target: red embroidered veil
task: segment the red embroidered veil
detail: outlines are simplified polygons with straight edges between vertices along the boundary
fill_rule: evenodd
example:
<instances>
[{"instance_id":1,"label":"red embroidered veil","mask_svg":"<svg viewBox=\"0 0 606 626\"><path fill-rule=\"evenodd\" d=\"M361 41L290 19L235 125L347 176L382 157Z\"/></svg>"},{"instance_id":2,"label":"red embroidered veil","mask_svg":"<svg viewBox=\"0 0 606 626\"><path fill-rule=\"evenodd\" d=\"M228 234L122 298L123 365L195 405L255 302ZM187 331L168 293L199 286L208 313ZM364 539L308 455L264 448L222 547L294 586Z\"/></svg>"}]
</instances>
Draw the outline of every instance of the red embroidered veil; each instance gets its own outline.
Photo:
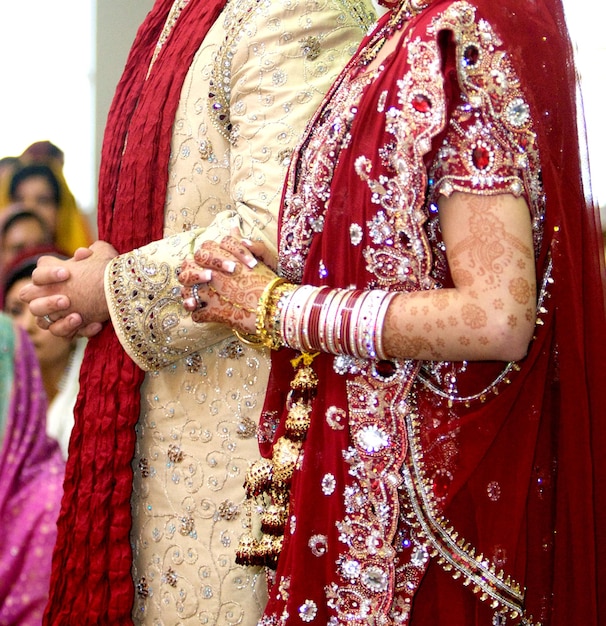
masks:
<instances>
[{"instance_id":1,"label":"red embroidered veil","mask_svg":"<svg viewBox=\"0 0 606 626\"><path fill-rule=\"evenodd\" d=\"M114 626L130 623L134 592L131 570L132 558L130 545L132 472L131 465L135 440L134 428L139 416L139 388L144 374L123 351L109 323L99 335L89 341L81 373L80 393L75 412L75 424L71 438L57 542L54 555L49 603L44 624L106 624ZM182 84L194 54L225 4L225 0L158 0L138 31L109 114L103 148L99 187L98 229L100 239L109 241L122 254L162 237L167 173L172 127ZM153 53L173 4L182 6L181 14L147 77Z\"/></svg>"},{"instance_id":2,"label":"red embroidered veil","mask_svg":"<svg viewBox=\"0 0 606 626\"><path fill-rule=\"evenodd\" d=\"M606 475L603 448L606 443L606 356L603 265L596 208L584 188L577 140L576 73L560 0L473 0L479 15L487 20L504 42L528 101L539 145L541 180L546 195L536 279L546 292L528 356L504 374L488 395L451 407L447 400L415 380L414 410L407 406L409 390L370 381L368 386L351 372L347 377L333 372L333 357L321 354L312 364L319 378L313 417L294 476L289 520L263 625L272 625L287 613L289 623L342 623L350 610L351 622L363 615L364 623L391 623L390 610L409 611L402 599L409 581L401 577L407 558L430 561L412 601L411 626L478 626L490 624L596 625L606 622ZM387 143L384 118L376 112L400 105L386 83L368 88L372 103L364 107L364 96L355 111L350 138L335 164L318 159L312 173L301 171L305 150L294 158L289 178L310 176L310 188L323 175L331 180L323 228L313 234L301 281L305 284L366 288L370 273L363 255L350 244L350 224L365 224L376 211L353 163L360 154L374 156ZM356 464L354 425L362 421L369 392L383 394L390 454ZM293 358L293 351L281 350L274 355L264 415L263 455L271 456L271 425L283 412L293 372L287 361ZM406 494L400 498L403 512L425 547L417 555L406 555L409 536L400 526L378 530L381 520L393 521L390 508L395 500L383 495L394 487L381 481L406 454L401 462ZM456 439L457 470L449 482L437 514L429 492L439 489L440 465ZM493 566L502 557L504 574L522 582L525 592L514 587L510 597L500 596ZM486 378L483 365L469 364L460 380L467 389L476 390ZM345 418L346 384L359 389L359 410ZM404 2L405 6L431 5L427 10L433 16L455 2ZM329 102L314 120L319 126L339 106ZM395 416L416 414L404 433ZM288 242L291 232L281 222L280 243ZM369 479L355 492L359 474ZM400 559L391 570L383 560ZM385 509L373 508L372 502L389 504ZM284 422L278 424L277 436L283 432Z\"/></svg>"},{"instance_id":3,"label":"red embroidered veil","mask_svg":"<svg viewBox=\"0 0 606 626\"><path fill-rule=\"evenodd\" d=\"M553 232L553 290L547 323L553 326L541 352L538 346L531 349L528 359L536 358L533 368L540 368L549 360L554 371L549 374L558 381L557 390L534 388L532 400L540 405L545 391L543 414L552 427L557 461L553 508L557 541L554 556L552 596L552 625L579 624L601 624L606 622L606 466L603 451L606 444L606 368L604 262L599 213L591 197L591 189L583 181L582 163L587 163L584 120L577 115L577 76L561 0L498 1L478 0L482 13L497 26L505 41L516 42L513 51L536 119L541 160L541 172L546 198L544 251ZM546 399L549 393L554 394L551 402Z\"/></svg>"}]
</instances>

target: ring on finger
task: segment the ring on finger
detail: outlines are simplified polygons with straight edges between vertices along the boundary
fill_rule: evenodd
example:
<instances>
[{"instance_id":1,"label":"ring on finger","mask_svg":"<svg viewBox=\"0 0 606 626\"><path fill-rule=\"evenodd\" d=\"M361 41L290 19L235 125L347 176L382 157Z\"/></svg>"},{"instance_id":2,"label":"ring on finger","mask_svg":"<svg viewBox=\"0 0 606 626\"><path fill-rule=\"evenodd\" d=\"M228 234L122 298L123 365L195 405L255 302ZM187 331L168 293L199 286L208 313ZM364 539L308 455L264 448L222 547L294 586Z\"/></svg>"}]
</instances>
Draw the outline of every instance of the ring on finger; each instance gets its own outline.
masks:
<instances>
[{"instance_id":1,"label":"ring on finger","mask_svg":"<svg viewBox=\"0 0 606 626\"><path fill-rule=\"evenodd\" d=\"M199 286L201 286L197 283L192 286L192 294L199 308L203 308L206 307L206 302L205 302L200 298L199 291Z\"/></svg>"},{"instance_id":2,"label":"ring on finger","mask_svg":"<svg viewBox=\"0 0 606 626\"><path fill-rule=\"evenodd\" d=\"M43 318L49 325L49 326L53 324L55 322L50 318L49 314L47 314L43 316Z\"/></svg>"}]
</instances>

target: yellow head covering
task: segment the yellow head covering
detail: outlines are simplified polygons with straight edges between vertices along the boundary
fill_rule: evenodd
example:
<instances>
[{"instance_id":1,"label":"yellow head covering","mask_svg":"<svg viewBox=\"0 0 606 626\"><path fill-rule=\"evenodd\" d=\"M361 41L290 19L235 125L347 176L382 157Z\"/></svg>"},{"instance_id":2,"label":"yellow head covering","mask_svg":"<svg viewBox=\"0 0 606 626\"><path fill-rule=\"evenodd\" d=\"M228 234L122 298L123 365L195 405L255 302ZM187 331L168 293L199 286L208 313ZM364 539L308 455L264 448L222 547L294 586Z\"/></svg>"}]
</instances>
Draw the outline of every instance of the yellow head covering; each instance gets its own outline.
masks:
<instances>
[{"instance_id":1,"label":"yellow head covering","mask_svg":"<svg viewBox=\"0 0 606 626\"><path fill-rule=\"evenodd\" d=\"M63 174L63 155L62 151L49 142L37 142L26 149L19 159L19 165L15 166L0 178L0 214L12 203L9 192L12 175L19 166L28 165L32 163L41 163L50 167L57 180L60 190L60 202L57 214L57 226L55 238L56 247L71 255L79 247L87 247L94 241L91 225L86 216L79 208ZM33 150L34 147L46 147L48 146L54 150Z\"/></svg>"}]
</instances>

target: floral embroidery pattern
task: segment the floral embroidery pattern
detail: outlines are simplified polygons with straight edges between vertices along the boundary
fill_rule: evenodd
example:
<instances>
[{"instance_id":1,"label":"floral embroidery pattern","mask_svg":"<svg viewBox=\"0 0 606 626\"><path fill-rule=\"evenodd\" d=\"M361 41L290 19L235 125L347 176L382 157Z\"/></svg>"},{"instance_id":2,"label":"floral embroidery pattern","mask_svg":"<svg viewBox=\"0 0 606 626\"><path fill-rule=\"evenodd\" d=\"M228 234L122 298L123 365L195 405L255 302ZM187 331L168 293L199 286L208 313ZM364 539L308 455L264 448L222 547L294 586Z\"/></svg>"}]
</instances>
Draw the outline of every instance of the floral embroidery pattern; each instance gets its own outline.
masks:
<instances>
[{"instance_id":1,"label":"floral embroidery pattern","mask_svg":"<svg viewBox=\"0 0 606 626\"><path fill-rule=\"evenodd\" d=\"M325 258L308 268L314 238L323 233L331 217L331 182L336 169L347 160L368 190L364 205L370 207L364 222L345 224L350 246L362 246L367 275L363 287L417 291L439 288L449 276L437 213L438 197L460 191L485 195L508 193L526 197L532 213L535 250L541 245L544 204L538 166L538 151L529 108L499 37L468 2L456 1L437 14L424 33L405 33L408 56L395 88L380 91L381 75L387 65L363 71L352 63L310 125L314 132L304 137L287 181L279 262L279 273L292 282L301 282L304 268L323 278L331 278L330 260ZM515 581L505 579L488 557L476 561L473 550L439 517L454 477L458 447L455 429L440 442L441 472L425 476L415 397L408 386L418 373L411 363L391 363L392 372L347 357L334 358L334 371L347 377L347 404L351 447L344 451L351 479L343 493L346 516L338 522L339 536L338 579L326 589L328 607L332 610L334 624L368 620L370 615L388 616L399 623L407 623L412 597L432 556L459 577L500 614L516 619L521 615L524 594ZM354 154L358 105L363 94L373 93L374 114L384 116L384 133L376 143L364 142L365 154ZM449 401L459 401L459 377L466 372L467 364L437 363L424 365L423 382L431 377L432 391ZM459 94L447 116L438 35L442 30L452 33L456 46ZM473 233L476 259L490 269L494 264L494 244L498 239L498 226ZM480 401L517 372L517 366L509 363L486 389L466 401ZM487 324L486 313L471 305L465 310L463 323L477 329ZM523 284L509 285L516 298L527 297ZM333 426L333 416L340 415L341 407L330 407L325 418ZM498 486L490 485L487 494L498 498ZM389 605L393 588L398 590L397 600ZM371 39L367 51L382 44ZM397 423L406 423L406 432L399 432ZM434 157L428 172L426 155ZM440 419L450 419L447 407ZM411 2L403 5L414 14ZM365 64L371 55L362 53ZM420 522L410 523L407 515Z\"/></svg>"}]
</instances>

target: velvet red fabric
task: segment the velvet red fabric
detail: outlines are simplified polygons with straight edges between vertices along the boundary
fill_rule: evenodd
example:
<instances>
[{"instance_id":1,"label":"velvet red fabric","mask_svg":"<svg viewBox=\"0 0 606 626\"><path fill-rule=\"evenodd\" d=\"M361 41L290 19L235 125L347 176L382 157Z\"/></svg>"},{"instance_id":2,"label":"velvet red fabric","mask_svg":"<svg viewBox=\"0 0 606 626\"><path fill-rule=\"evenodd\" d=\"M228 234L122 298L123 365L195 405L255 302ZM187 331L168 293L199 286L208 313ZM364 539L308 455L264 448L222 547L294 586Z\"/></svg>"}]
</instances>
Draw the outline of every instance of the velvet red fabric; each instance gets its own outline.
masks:
<instances>
[{"instance_id":1,"label":"velvet red fabric","mask_svg":"<svg viewBox=\"0 0 606 626\"><path fill-rule=\"evenodd\" d=\"M321 354L312 363L319 379L309 431L292 482L290 515L266 614L266 624L287 612L291 623L342 621L347 612L366 623L393 623L394 615L406 615L411 626L485 626L496 624L588 625L606 624L604 559L606 466L603 454L606 432L606 371L604 291L600 236L596 210L583 186L576 129L576 76L560 0L477 0L470 2L497 33L518 77L529 106L538 144L546 213L532 214L541 222L536 261L537 281L547 290L529 354L494 387L490 383L503 364L456 364L460 396L488 387L486 396L451 403L418 377L411 391L400 383L403 376L415 376L414 369L384 382L370 369L336 373L331 355ZM407 220L419 195L415 170L402 186L389 161L390 148L398 144L381 114L393 107L393 127L407 104L397 98L409 83L424 93L422 80L411 73L404 53L385 60L384 69L358 102L339 109L344 93L333 92L313 122L345 137L333 162L314 141L310 130L290 171L294 189L286 189L285 207L296 213L317 187L324 220L281 222L280 245L310 235L302 282L340 287L371 288L369 237L354 243L352 233L369 224L388 203L381 193L393 189L394 206L403 196L402 223ZM466 577L468 552L447 541L451 532L475 548L479 563L492 563L523 585L517 603L524 617L507 615L507 600L492 606L478 595L489 576ZM294 354L285 350L275 353L264 415L280 436L285 426L274 417L283 414L293 370L287 362ZM408 44L431 39L432 27L452 4L460 11L465 4L437 0L411 21ZM380 411L382 443L366 457L359 443L361 421L377 434L379 427L366 402L374 394ZM395 497L387 494L398 478L397 465L405 454L400 470L402 515L397 529L392 528ZM456 63L475 62L472 55L482 46L471 40L460 43ZM382 184L370 189L359 172L371 172ZM440 230L426 206L427 231ZM449 65L445 45L442 71L447 85ZM430 134L432 157L440 147L439 138ZM398 415L407 418L407 433L399 431ZM265 457L272 453L269 437L261 447ZM436 37L444 45L449 36L446 28ZM393 451L391 457L376 453L384 445ZM288 268L287 254L281 249L281 261ZM425 548L410 554L409 545ZM340 128L351 122L350 134Z\"/></svg>"},{"instance_id":2,"label":"velvet red fabric","mask_svg":"<svg viewBox=\"0 0 606 626\"><path fill-rule=\"evenodd\" d=\"M542 176L547 200L545 231L553 234L553 318L552 345L546 347L541 359L550 360L553 371L550 379L559 381L556 394L550 398L546 388L545 409L553 424L557 459L555 501L556 536L558 540L554 554L553 604L550 624L606 624L606 462L603 454L606 444L606 369L603 247L597 206L593 203L588 181L583 184L582 164L586 162L584 121L577 116L577 85L572 46L568 37L563 6L561 0L534 0L530 2L481 2L486 16L497 21L504 37L517 42L515 50L524 83L528 85L534 111L540 120L539 131Z\"/></svg>"},{"instance_id":3,"label":"velvet red fabric","mask_svg":"<svg viewBox=\"0 0 606 626\"><path fill-rule=\"evenodd\" d=\"M130 544L132 471L131 466L135 440L134 428L139 415L139 390L144 374L123 351L111 325L107 324L99 335L90 340L82 367L80 393L75 411L75 424L70 444L57 544L54 553L50 597L45 616L44 624L107 624L113 626L130 623L134 592L131 570L132 557ZM225 4L225 0L189 0L147 76L153 54L174 0L158 0L138 31L108 117L100 173L98 220L99 236L123 253L162 237L167 173L172 127L183 81L196 51Z\"/></svg>"}]
</instances>

